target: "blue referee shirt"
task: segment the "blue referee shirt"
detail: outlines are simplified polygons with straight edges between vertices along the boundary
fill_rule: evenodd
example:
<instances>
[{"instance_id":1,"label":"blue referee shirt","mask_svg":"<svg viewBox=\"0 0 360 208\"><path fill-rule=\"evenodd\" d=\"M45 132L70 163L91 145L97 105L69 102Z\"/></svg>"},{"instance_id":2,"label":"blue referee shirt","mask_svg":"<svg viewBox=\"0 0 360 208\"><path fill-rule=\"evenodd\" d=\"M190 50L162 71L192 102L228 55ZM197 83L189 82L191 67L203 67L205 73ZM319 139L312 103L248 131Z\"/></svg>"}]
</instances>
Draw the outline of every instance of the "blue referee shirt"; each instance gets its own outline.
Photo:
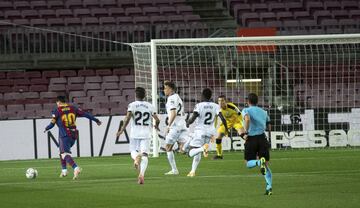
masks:
<instances>
[{"instance_id":1,"label":"blue referee shirt","mask_svg":"<svg viewBox=\"0 0 360 208\"><path fill-rule=\"evenodd\" d=\"M246 115L249 115L250 119L250 126L248 130L248 135L251 136L260 135L264 133L266 129L266 123L270 121L270 119L266 111L261 108L257 106L251 106L246 108L245 108L242 110L243 122L245 125L245 121L244 119Z\"/></svg>"}]
</instances>

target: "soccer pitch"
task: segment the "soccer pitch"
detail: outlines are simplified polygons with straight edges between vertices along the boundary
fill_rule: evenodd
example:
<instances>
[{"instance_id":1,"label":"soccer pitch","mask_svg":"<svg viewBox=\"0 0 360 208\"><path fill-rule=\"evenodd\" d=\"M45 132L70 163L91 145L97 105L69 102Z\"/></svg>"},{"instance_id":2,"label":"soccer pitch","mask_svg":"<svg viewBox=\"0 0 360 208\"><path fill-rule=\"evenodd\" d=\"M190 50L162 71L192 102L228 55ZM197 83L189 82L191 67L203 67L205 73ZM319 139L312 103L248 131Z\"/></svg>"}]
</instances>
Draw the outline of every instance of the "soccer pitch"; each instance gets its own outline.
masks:
<instances>
[{"instance_id":1,"label":"soccer pitch","mask_svg":"<svg viewBox=\"0 0 360 208\"><path fill-rule=\"evenodd\" d=\"M237 207L259 207L263 208L278 207L359 207L360 201L360 149L329 149L325 150L309 150L275 151L271 153L271 166L273 173L273 196L264 196L264 179L257 168L249 170L244 165L242 152L225 152L224 160L215 161L210 159L212 155L202 160L198 168L197 176L193 178L185 177L191 167L192 159L184 155L176 155L177 164L180 172L179 176L163 176L170 169L165 154L157 158L150 158L144 185L137 185L137 175L132 166L132 161L128 155L96 158L77 158L77 162L83 169L80 179L76 181L72 181L72 173L66 178L59 178L60 166L59 159L22 161L6 161L0 162L0 189L1 207L5 208L10 207L32 207L36 208L47 207L88 207L179 207L183 208L194 207L214 207L218 208ZM30 167L35 167L39 172L39 176L34 180L25 179L25 170Z\"/></svg>"}]
</instances>

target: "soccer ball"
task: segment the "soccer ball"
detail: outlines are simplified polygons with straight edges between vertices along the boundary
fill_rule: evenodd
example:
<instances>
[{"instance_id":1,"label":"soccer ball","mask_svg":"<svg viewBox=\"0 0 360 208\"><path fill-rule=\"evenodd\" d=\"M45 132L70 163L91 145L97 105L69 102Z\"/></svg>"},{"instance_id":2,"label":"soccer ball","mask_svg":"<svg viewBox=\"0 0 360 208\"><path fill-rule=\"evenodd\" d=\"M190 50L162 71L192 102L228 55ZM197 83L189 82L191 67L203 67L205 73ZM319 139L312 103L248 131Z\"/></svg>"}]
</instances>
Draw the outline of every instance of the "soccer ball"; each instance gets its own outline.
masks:
<instances>
[{"instance_id":1,"label":"soccer ball","mask_svg":"<svg viewBox=\"0 0 360 208\"><path fill-rule=\"evenodd\" d=\"M26 178L31 179L35 179L38 175L38 171L36 169L32 168L28 168L26 171Z\"/></svg>"}]
</instances>

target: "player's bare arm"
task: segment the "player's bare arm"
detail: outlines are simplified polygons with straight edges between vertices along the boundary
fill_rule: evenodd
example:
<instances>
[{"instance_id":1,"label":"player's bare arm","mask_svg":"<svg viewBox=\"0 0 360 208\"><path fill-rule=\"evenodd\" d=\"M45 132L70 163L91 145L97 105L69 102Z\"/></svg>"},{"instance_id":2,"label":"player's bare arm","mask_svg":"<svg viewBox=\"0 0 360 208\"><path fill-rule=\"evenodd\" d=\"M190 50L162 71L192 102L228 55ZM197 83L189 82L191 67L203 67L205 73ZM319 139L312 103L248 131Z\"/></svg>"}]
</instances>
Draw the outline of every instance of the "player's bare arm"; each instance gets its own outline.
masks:
<instances>
[{"instance_id":1,"label":"player's bare arm","mask_svg":"<svg viewBox=\"0 0 360 208\"><path fill-rule=\"evenodd\" d=\"M170 113L168 121L168 125L166 131L166 133L168 133L170 128L172 125L177 115L176 113L176 109L174 109L170 111Z\"/></svg>"},{"instance_id":2,"label":"player's bare arm","mask_svg":"<svg viewBox=\"0 0 360 208\"><path fill-rule=\"evenodd\" d=\"M153 114L153 116L151 116L155 119L155 123L154 128L158 131L160 131L159 127L160 121L159 116L158 118L157 114Z\"/></svg>"},{"instance_id":3,"label":"player's bare arm","mask_svg":"<svg viewBox=\"0 0 360 208\"><path fill-rule=\"evenodd\" d=\"M120 130L118 131L116 135L119 136L123 133L129 123L132 116L132 112L127 112L127 114L123 121L124 123Z\"/></svg>"},{"instance_id":4,"label":"player's bare arm","mask_svg":"<svg viewBox=\"0 0 360 208\"><path fill-rule=\"evenodd\" d=\"M240 132L240 136L245 140L247 140L247 135L248 137L247 133L249 129L250 123L250 117L248 114L244 116L244 126L245 127L241 128Z\"/></svg>"},{"instance_id":5,"label":"player's bare arm","mask_svg":"<svg viewBox=\"0 0 360 208\"><path fill-rule=\"evenodd\" d=\"M186 127L189 128L189 127L196 119L199 115L199 113L197 112L193 112L192 116L187 120L186 121Z\"/></svg>"}]
</instances>

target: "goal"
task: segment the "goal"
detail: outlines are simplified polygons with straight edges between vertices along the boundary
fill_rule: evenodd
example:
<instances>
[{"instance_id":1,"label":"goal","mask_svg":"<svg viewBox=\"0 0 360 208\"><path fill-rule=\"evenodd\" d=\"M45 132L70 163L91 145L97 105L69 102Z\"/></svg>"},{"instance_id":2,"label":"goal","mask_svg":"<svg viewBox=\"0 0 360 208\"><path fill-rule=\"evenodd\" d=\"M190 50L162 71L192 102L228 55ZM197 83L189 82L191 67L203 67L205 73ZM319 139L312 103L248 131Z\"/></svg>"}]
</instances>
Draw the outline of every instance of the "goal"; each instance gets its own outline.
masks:
<instances>
[{"instance_id":1,"label":"goal","mask_svg":"<svg viewBox=\"0 0 360 208\"><path fill-rule=\"evenodd\" d=\"M253 92L259 95L259 105L268 111L271 119L272 131L269 135L272 149L296 148L360 146L360 34L337 35L293 36L257 37L212 38L198 39L174 39L152 40L151 42L131 44L133 54L135 73L135 85L146 88L148 96L147 100L152 102L159 114L165 114L165 105L166 99L162 91L162 83L166 80L173 80L178 85L178 92L184 103L185 112L191 112L196 103L200 101L202 89L206 87L213 89L213 98L216 103L218 95L224 95L241 109L245 106L245 99L248 93ZM155 131L152 144L154 157L158 156L159 140ZM235 135L230 142L230 149L243 148L241 141L237 141Z\"/></svg>"}]
</instances>

